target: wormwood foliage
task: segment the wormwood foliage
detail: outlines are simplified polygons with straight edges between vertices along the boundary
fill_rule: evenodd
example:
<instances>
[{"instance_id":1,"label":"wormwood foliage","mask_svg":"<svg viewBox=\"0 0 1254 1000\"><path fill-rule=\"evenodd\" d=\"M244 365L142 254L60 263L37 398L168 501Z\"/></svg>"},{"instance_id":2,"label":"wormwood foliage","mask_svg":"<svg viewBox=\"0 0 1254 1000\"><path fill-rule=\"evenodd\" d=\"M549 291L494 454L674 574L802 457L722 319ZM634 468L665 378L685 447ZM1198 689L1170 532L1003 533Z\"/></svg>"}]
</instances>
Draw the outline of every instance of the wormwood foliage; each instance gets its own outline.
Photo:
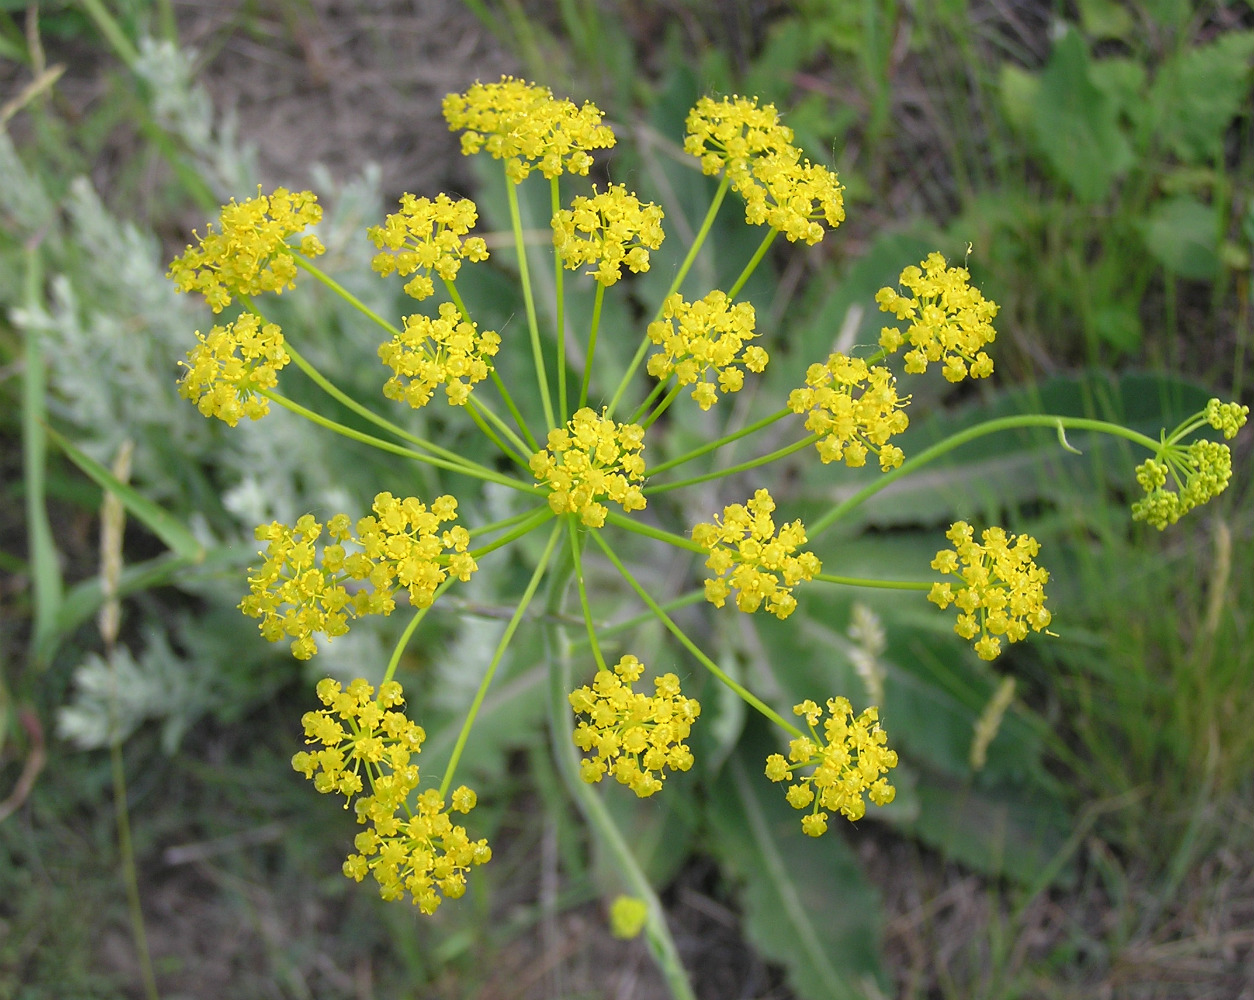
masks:
<instances>
[{"instance_id":1,"label":"wormwood foliage","mask_svg":"<svg viewBox=\"0 0 1254 1000\"><path fill-rule=\"evenodd\" d=\"M527 332L485 330L457 285L463 269L490 266L489 241L474 234L479 209L467 198L403 196L398 211L367 231L381 279L401 278L416 303L445 293L437 307L392 320L371 312L317 267L319 206L312 193L279 191L225 207L218 225L169 267L179 289L200 292L215 313L237 306L235 318L197 338L185 364L182 391L205 414L234 425L279 405L358 442L440 470L468 492L488 484L516 493L523 512L492 524L463 525L454 495L424 498L378 493L371 514L260 525L263 563L250 571L242 607L269 641L290 640L295 657L309 659L364 615L388 615L407 604L413 616L377 690L363 680L317 685L323 708L304 717L308 745L292 762L320 791L344 795L364 828L343 869L356 880L372 874L386 899L408 897L426 913L464 892L466 872L490 859L491 849L449 818L474 808L474 792L451 784L482 697L542 581L547 581L547 630L564 631L568 601L584 619L588 656L575 667L590 683L574 686L566 657L554 662L553 725L567 730L571 772L591 784L610 776L642 798L665 791L666 774L695 766L688 739L702 711L675 672L645 680L645 664L628 652L609 665L584 581L590 549L605 559L692 659L778 728L788 750L764 761L764 778L781 783L806 835L821 837L833 812L854 820L895 798L889 776L898 759L875 705L859 711L836 691L794 706L801 729L724 671L649 592L618 551L625 536L680 548L709 573L697 589L720 615L768 613L787 620L805 587L893 586L959 611L954 629L983 660L1051 625L1038 544L1032 537L955 522L930 569L950 579L870 580L828 574L814 548L825 531L875 492L975 436L1027 425L1116 434L1152 454L1135 474L1147 493L1133 514L1161 527L1222 491L1231 473L1228 445L1194 436L1209 426L1230 439L1245 422L1247 409L1217 401L1159 442L1113 423L1044 414L1000 418L909 458L894 441L907 427L909 398L897 380L937 366L949 382L990 376L997 307L970 284L970 273L934 252L876 297L887 318L876 349L812 360L771 415L650 468L650 429L673 408L712 411L772 363L741 290L777 236L813 246L844 221L843 188L834 172L806 160L773 106L748 97L702 98L689 114L684 149L716 184L708 213L648 324L611 333L639 344L625 370L609 371L597 350L605 291L645 271L666 236L662 209L620 185L579 185L615 135L596 106L556 98L548 89L508 77L447 97L444 112L468 155L489 155L503 164ZM502 566L496 554L533 531L548 539L490 662L443 777L427 784L416 763L425 735L405 714L395 668L419 621L456 582ZM415 434L339 390L265 314L263 295L288 290L309 276L342 296L380 331L383 396L399 407L448 406L479 428L500 456L487 466ZM651 497L812 453L821 463L878 464L880 478L808 525L782 514L767 487L728 501L695 525L660 526ZM691 269L730 190L743 201L745 224L764 230L758 249L729 289L683 289ZM517 198L522 183L547 184L551 198L553 329L540 321ZM374 434L350 428L297 403L279 388L281 371L289 366L374 427ZM592 318L573 352L565 314L566 270L594 287ZM724 448L792 427L792 444L732 465L717 461ZM535 385L501 379L495 364L504 351L532 361ZM716 470L684 480L678 470L713 453ZM631 402L643 366L653 388ZM542 428L522 414L543 412Z\"/></svg>"}]
</instances>

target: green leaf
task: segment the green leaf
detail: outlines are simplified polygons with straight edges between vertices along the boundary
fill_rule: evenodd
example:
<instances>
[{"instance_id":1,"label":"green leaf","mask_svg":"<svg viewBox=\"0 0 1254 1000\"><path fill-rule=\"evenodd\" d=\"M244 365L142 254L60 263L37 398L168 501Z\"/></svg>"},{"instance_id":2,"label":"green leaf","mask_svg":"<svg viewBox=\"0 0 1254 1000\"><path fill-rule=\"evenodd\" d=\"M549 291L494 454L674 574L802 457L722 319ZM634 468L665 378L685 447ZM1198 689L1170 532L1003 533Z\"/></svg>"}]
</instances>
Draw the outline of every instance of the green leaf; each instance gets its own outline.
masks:
<instances>
[{"instance_id":1,"label":"green leaf","mask_svg":"<svg viewBox=\"0 0 1254 1000\"><path fill-rule=\"evenodd\" d=\"M1093 39L1126 39L1133 29L1133 20L1128 10L1115 0L1079 0L1078 4L1081 23L1084 33Z\"/></svg>"},{"instance_id":2,"label":"green leaf","mask_svg":"<svg viewBox=\"0 0 1254 1000\"><path fill-rule=\"evenodd\" d=\"M1198 280L1213 280L1219 273L1218 234L1214 210L1192 196L1181 196L1165 200L1155 205L1142 225L1142 233L1147 249L1169 272L1184 278Z\"/></svg>"},{"instance_id":3,"label":"green leaf","mask_svg":"<svg viewBox=\"0 0 1254 1000\"><path fill-rule=\"evenodd\" d=\"M714 851L739 880L747 937L764 956L783 965L795 992L808 1000L850 1000L883 994L887 982L878 959L883 922L877 893L862 878L857 861L838 828L817 839L801 834L800 814L785 803L783 786L770 783L762 773L764 758L776 748L757 725L730 760L712 794L710 806Z\"/></svg>"},{"instance_id":4,"label":"green leaf","mask_svg":"<svg viewBox=\"0 0 1254 1000\"><path fill-rule=\"evenodd\" d=\"M141 495L134 489L118 480L109 470L76 447L62 435L49 428L47 434L79 468L102 488L116 495L130 514L143 524L180 558L193 563L202 561L205 554L203 546L181 522L157 505Z\"/></svg>"},{"instance_id":5,"label":"green leaf","mask_svg":"<svg viewBox=\"0 0 1254 1000\"><path fill-rule=\"evenodd\" d=\"M1034 117L1034 110L1040 89L1040 80L1038 76L1009 62L1002 62L998 72L998 89L1002 111L1010 125L1018 132L1025 133L1030 130Z\"/></svg>"},{"instance_id":6,"label":"green leaf","mask_svg":"<svg viewBox=\"0 0 1254 1000\"><path fill-rule=\"evenodd\" d=\"M1183 50L1160 68L1150 90L1149 103L1155 115L1156 133L1170 150L1186 162L1210 162L1217 153L1225 131L1234 118L1248 111L1251 59L1254 54L1254 31L1228 32L1212 43Z\"/></svg>"},{"instance_id":7,"label":"green leaf","mask_svg":"<svg viewBox=\"0 0 1254 1000\"><path fill-rule=\"evenodd\" d=\"M1115 181L1133 162L1132 150L1118 125L1116 110L1111 100L1090 78L1088 52L1078 32L1070 30L1058 40L1040 80L1040 89L1034 104L1034 129L1037 146L1058 175L1082 201L1099 202L1108 195Z\"/></svg>"}]
</instances>

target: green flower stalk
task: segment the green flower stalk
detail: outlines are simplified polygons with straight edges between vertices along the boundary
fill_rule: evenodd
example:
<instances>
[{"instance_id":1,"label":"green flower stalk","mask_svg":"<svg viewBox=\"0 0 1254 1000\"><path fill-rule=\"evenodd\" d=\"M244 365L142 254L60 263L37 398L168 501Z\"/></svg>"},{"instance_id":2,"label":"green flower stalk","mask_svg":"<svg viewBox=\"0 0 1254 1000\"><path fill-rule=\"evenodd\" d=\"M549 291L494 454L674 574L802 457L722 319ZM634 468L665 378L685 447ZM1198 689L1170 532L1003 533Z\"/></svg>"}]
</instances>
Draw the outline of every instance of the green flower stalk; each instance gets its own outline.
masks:
<instances>
[{"instance_id":1,"label":"green flower stalk","mask_svg":"<svg viewBox=\"0 0 1254 1000\"><path fill-rule=\"evenodd\" d=\"M415 611L380 684L321 682L294 768L352 805L363 829L343 867L350 878L374 877L385 899L409 897L425 914L464 892L469 870L490 860L491 849L449 818L473 811L476 794L452 780L488 687L542 580L546 583L545 638L571 651L567 621L585 622L584 684L568 679L564 662L552 664L550 708L561 765L588 820L611 847L633 899L615 905L615 927L629 936L643 925L676 995L689 995L657 901L608 814L586 786L611 777L641 797L665 793L666 775L700 766L688 738L701 724L701 705L681 692L681 676L705 669L779 729L782 748L765 762L765 778L782 783L807 835L821 836L835 813L855 821L896 794L888 776L898 761L876 705L860 710L835 691L792 707L804 729L724 671L667 613L704 596L713 614L768 613L786 620L798 606L797 588L856 586L897 589L959 611L955 630L985 660L1051 624L1036 540L957 522L930 568L949 580L867 580L824 574L814 544L827 529L882 488L979 435L1028 426L1079 428L1121 436L1151 452L1135 474L1146 493L1132 514L1161 528L1222 492L1232 473L1228 446L1195 436L1207 426L1231 439L1245 422L1247 408L1217 401L1158 442L1113 423L1035 414L989 421L909 457L898 444L911 398L898 383L936 363L950 382L990 376L996 307L937 252L901 271L898 289L882 288L875 300L900 326L885 326L872 356L804 359L791 392L769 416L649 468L649 440L662 413L706 411L754 382L771 360L740 290L780 233L792 244L815 245L845 220L843 189L834 173L805 159L774 107L747 97L700 100L689 116L684 148L717 183L711 206L671 285L639 328L612 332L638 344L627 369L613 372L597 349L605 296L646 270L665 236L663 210L617 184L600 190L579 180L616 138L597 107L557 98L547 89L509 77L446 98L444 114L468 155L484 153L502 162L528 331L521 337L486 330L456 284L466 268L492 267L473 200L409 195L367 235L378 250L372 268L426 308L395 322L371 312L312 262L323 247L308 230L322 216L313 193L280 191L224 207L219 224L170 266L180 290L201 293L216 314L239 300L240 314L195 337L180 389L205 414L230 424L265 418L272 402L364 445L441 470L463 496L479 481L505 486L529 500L530 509L494 525L462 525L454 493L424 499L379 492L369 513L259 526L260 558L240 606L269 641L290 640L294 656L307 660L366 615L389 615L407 602ZM479 686L444 776L427 788L415 762L425 736L405 713L396 665L427 609L475 572L496 572L498 552L537 529L549 539ZM354 401L308 361L265 314L263 295L291 290L306 274L343 298L379 331L383 406ZM813 446L821 464L878 465L880 477L806 525L781 513L766 487L742 503L729 496L697 524L666 525L647 498L809 457ZM598 625L587 594L585 559L598 552L675 640L684 668L654 676L629 652L609 665L600 644L612 634L630 636L630 625ZM745 222L767 230L730 289L682 287L730 190L743 201ZM516 191L522 183L547 183L550 194L556 328L543 328L527 264ZM420 408L442 401L480 428L502 460L483 464L402 429L388 417L388 406ZM662 606L619 554L624 537L640 545L673 545L691 559L694 592ZM494 366L506 351L533 362L544 427L530 427ZM376 427L379 438L339 424L286 396L283 385L302 377ZM589 327L567 334L566 283L592 282L595 300ZM566 389L568 337L583 338L579 393ZM752 452L753 437L785 421L796 430L789 442ZM683 467L735 444L742 457L694 475ZM628 398L642 363L653 384L641 398Z\"/></svg>"}]
</instances>

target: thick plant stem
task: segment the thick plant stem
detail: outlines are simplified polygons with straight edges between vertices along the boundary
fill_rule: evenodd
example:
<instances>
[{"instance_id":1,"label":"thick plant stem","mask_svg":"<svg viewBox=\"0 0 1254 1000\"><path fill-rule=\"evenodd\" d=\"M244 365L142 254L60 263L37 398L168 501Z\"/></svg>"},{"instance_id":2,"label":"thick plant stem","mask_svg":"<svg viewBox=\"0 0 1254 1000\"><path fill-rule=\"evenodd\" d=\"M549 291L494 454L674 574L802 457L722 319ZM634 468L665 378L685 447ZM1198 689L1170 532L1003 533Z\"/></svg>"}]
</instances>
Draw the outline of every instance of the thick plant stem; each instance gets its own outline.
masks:
<instances>
[{"instance_id":1,"label":"thick plant stem","mask_svg":"<svg viewBox=\"0 0 1254 1000\"><path fill-rule=\"evenodd\" d=\"M563 560L551 573L546 604L545 633L549 664L549 699L550 733L554 757L567 788L587 822L614 859L628 892L647 903L645 934L650 952L663 976L674 1000L696 1000L657 895L596 790L580 778L578 749L571 738L574 723L567 695L572 688L571 667L572 644L565 626L559 623L560 614L574 571L571 552L567 551Z\"/></svg>"}]
</instances>

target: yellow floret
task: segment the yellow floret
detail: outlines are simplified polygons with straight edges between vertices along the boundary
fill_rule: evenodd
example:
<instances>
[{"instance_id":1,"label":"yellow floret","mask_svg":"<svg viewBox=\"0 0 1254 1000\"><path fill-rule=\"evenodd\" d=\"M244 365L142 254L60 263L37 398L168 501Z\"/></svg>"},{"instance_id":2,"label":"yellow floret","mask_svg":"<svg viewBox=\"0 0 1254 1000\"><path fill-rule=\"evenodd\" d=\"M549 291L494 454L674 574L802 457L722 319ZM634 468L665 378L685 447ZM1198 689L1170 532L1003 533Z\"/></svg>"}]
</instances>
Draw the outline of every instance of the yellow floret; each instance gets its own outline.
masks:
<instances>
[{"instance_id":1,"label":"yellow floret","mask_svg":"<svg viewBox=\"0 0 1254 1000\"><path fill-rule=\"evenodd\" d=\"M507 176L517 184L536 168L549 180L565 173L586 175L593 161L587 150L614 146L614 133L602 123L603 113L589 101L580 108L568 100L555 99L550 89L507 76L495 83L475 83L467 92L446 95L442 108L450 130L464 129L462 152L468 156L483 149L495 158L505 160Z\"/></svg>"},{"instance_id":2,"label":"yellow floret","mask_svg":"<svg viewBox=\"0 0 1254 1000\"><path fill-rule=\"evenodd\" d=\"M573 270L585 265L596 265L590 272L601 285L608 287L619 281L624 265L637 274L649 270L649 250L657 250L663 241L662 209L653 203L642 203L622 185L611 185L606 190L589 197L575 197L569 210L559 210L552 220L554 246L565 268Z\"/></svg>"},{"instance_id":3,"label":"yellow floret","mask_svg":"<svg viewBox=\"0 0 1254 1000\"><path fill-rule=\"evenodd\" d=\"M238 204L233 200L221 210L220 233L214 233L212 223L196 249L189 245L182 256L174 260L167 275L182 292L199 291L216 314L237 296L272 291L279 293L294 286L296 269L288 239L321 220L322 211L311 191L293 193L279 187L269 196L261 195ZM307 236L299 244L299 251L308 257L322 254L323 247L316 237Z\"/></svg>"},{"instance_id":4,"label":"yellow floret","mask_svg":"<svg viewBox=\"0 0 1254 1000\"><path fill-rule=\"evenodd\" d=\"M417 315L404 317L404 330L379 347L379 358L395 373L385 384L383 392L386 398L405 402L415 409L425 405L437 387L443 385L450 405L464 405L469 398L472 387L487 378L492 369L488 359L494 357L499 349L500 337L493 331L480 331L475 323L464 318L454 304L446 302L440 305L438 318Z\"/></svg>"},{"instance_id":5,"label":"yellow floret","mask_svg":"<svg viewBox=\"0 0 1254 1000\"><path fill-rule=\"evenodd\" d=\"M486 260L490 254L482 237L466 237L477 221L477 206L469 199L454 200L441 193L433 201L425 197L417 198L407 193L400 198L401 212L387 216L384 225L368 228L367 237L384 252L373 257L372 268L385 277L394 272L403 276L417 273L404 287L405 292L420 301L434 293L433 272L441 279L450 282L456 279L463 260L474 262Z\"/></svg>"},{"instance_id":6,"label":"yellow floret","mask_svg":"<svg viewBox=\"0 0 1254 1000\"><path fill-rule=\"evenodd\" d=\"M549 488L548 503L556 514L578 513L583 524L589 527L602 527L608 512L604 500L616 502L627 512L644 509L646 504L640 485L644 478L645 464L642 456L644 431L638 424L619 424L585 407L576 412L565 428L555 428L549 432L546 450L535 453L530 460L530 467L538 483Z\"/></svg>"},{"instance_id":7,"label":"yellow floret","mask_svg":"<svg viewBox=\"0 0 1254 1000\"><path fill-rule=\"evenodd\" d=\"M881 311L891 313L899 320L911 322L904 334L898 327L883 327L879 344L888 353L894 353L907 343L912 346L904 355L906 372L922 374L930 363L941 362L944 378L955 383L966 377L981 378L991 375L994 363L982 348L994 340L996 334L991 322L998 312L998 306L969 284L970 274L965 268L948 267L942 254L932 252L920 267L910 266L901 271L900 284L910 294L902 295L888 287L881 288L875 297Z\"/></svg>"},{"instance_id":8,"label":"yellow floret","mask_svg":"<svg viewBox=\"0 0 1254 1000\"><path fill-rule=\"evenodd\" d=\"M818 728L823 711L810 699L794 706L794 714L805 718L811 736L791 741L788 757L774 753L767 758L765 774L773 782L792 781L784 795L793 809L811 809L802 819L802 829L808 836L819 837L827 830L827 810L840 813L853 822L865 815L864 795L877 805L887 805L895 796L895 790L883 775L898 764L898 754L887 747L887 736L878 723L878 708L870 707L854 718L851 704L846 698L838 697L826 702L828 718L822 722L822 734Z\"/></svg>"},{"instance_id":9,"label":"yellow floret","mask_svg":"<svg viewBox=\"0 0 1254 1000\"><path fill-rule=\"evenodd\" d=\"M891 437L904 431L909 422L904 410L911 397L898 397L895 379L885 367L868 365L864 360L833 352L825 364L812 364L807 371L806 385L790 393L787 406L796 414L806 413L805 428L819 435L815 445L824 464L842 459L848 467L859 467L865 464L868 453L876 453L882 472L899 466L905 458L900 448L888 443Z\"/></svg>"},{"instance_id":10,"label":"yellow floret","mask_svg":"<svg viewBox=\"0 0 1254 1000\"><path fill-rule=\"evenodd\" d=\"M965 521L952 524L946 536L954 546L954 550L940 550L930 566L939 572L958 577L962 585L957 591L948 583L935 582L927 599L943 609L953 603L960 611L954 631L965 639L973 640L977 655L984 660L994 660L1001 650L1001 637L1012 643L1025 639L1029 629L1040 632L1049 626L1052 616L1045 606L1044 586L1050 575L1033 561L1040 550L1037 541L1029 535L1009 535L999 527L984 529L981 543L974 542L974 531Z\"/></svg>"},{"instance_id":11,"label":"yellow floret","mask_svg":"<svg viewBox=\"0 0 1254 1000\"><path fill-rule=\"evenodd\" d=\"M716 574L705 581L706 598L720 608L734 591L737 608L746 613L756 612L764 603L768 611L783 619L792 614L798 604L791 591L797 583L811 580L821 569L821 562L813 553L796 551L807 541L803 523L799 520L776 527L771 515L776 506L768 491L760 488L746 505L734 504L724 508L721 524L717 515L714 522L697 524L692 531L693 541L708 551L706 566Z\"/></svg>"},{"instance_id":12,"label":"yellow floret","mask_svg":"<svg viewBox=\"0 0 1254 1000\"><path fill-rule=\"evenodd\" d=\"M663 349L649 358L646 370L656 378L665 379L674 373L680 386L694 385L692 396L703 410L709 410L720 393L738 392L744 384L744 370L761 373L769 362L768 353L760 346L747 344L755 336L755 311L749 302L733 303L723 291L714 290L697 302L687 303L679 293L672 294L663 303L662 318L647 327L648 338Z\"/></svg>"},{"instance_id":13,"label":"yellow floret","mask_svg":"<svg viewBox=\"0 0 1254 1000\"><path fill-rule=\"evenodd\" d=\"M234 428L242 416L256 421L269 412L269 400L258 391L277 386L277 373L291 361L280 328L274 323L262 323L254 314L244 313L225 326L213 326L207 337L197 332L198 345L188 352L187 361L179 363L187 370L179 386L180 395L195 402L202 415L216 417Z\"/></svg>"}]
</instances>

